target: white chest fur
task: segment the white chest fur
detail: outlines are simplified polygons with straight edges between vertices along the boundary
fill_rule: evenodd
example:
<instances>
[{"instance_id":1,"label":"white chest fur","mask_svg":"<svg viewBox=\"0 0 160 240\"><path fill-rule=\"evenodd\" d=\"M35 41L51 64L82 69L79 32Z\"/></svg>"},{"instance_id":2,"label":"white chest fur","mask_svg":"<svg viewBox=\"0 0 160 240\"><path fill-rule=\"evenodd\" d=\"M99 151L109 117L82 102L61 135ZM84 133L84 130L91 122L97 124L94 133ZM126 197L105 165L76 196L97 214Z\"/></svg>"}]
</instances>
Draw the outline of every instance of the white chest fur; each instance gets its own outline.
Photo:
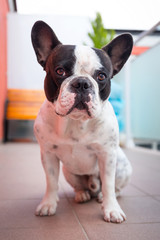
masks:
<instances>
[{"instance_id":1,"label":"white chest fur","mask_svg":"<svg viewBox=\"0 0 160 240\"><path fill-rule=\"evenodd\" d=\"M47 101L45 101L41 108L38 116L35 122L34 131L42 150L51 154L55 154L57 158L61 160L67 169L75 174L95 174L98 170L98 158L99 152L107 151L108 147L108 144L116 144L117 140L117 126L115 117L112 108L108 102L104 107L103 114L99 118L95 119L91 119L84 121L77 120L73 120L67 117L60 117L55 114L53 105Z\"/></svg>"}]
</instances>

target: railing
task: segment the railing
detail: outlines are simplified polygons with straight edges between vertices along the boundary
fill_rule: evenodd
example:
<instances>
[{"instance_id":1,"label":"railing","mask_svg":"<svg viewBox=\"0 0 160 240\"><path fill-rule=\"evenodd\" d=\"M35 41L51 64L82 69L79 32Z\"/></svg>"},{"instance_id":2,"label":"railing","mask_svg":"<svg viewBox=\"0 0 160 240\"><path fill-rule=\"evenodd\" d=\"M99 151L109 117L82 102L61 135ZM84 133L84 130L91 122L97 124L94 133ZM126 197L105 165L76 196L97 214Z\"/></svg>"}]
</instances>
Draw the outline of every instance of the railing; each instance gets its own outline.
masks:
<instances>
[{"instance_id":1,"label":"railing","mask_svg":"<svg viewBox=\"0 0 160 240\"><path fill-rule=\"evenodd\" d=\"M142 39L151 34L155 31L160 24L160 20L158 23L153 26L153 27L146 31L143 31L134 42L134 46L135 45L142 40Z\"/></svg>"}]
</instances>

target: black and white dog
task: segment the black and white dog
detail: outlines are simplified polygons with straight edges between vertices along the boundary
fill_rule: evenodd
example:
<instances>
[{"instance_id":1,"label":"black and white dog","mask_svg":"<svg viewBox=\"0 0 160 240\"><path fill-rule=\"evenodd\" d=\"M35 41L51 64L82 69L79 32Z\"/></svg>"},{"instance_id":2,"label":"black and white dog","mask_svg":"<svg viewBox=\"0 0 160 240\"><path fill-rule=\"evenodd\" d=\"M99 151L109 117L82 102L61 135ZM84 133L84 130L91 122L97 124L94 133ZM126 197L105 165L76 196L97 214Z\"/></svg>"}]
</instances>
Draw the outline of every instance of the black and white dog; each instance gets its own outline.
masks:
<instances>
[{"instance_id":1,"label":"black and white dog","mask_svg":"<svg viewBox=\"0 0 160 240\"><path fill-rule=\"evenodd\" d=\"M42 201L36 209L36 215L42 216L55 214L58 200L57 192L58 188L59 162L62 161L63 165L63 170L66 180L71 184L74 189L76 202L85 202L91 199L91 197L97 197L102 204L105 221L120 223L127 218L118 203L116 196L127 183L130 177L132 170L131 165L122 151L119 146L119 134L117 121L112 107L108 100L110 92L111 78L120 71L130 55L134 43L130 34L123 34L117 37L101 49L97 49L86 46L63 45L58 39L52 29L44 21L38 21L33 26L31 35L33 47L35 51L38 61L42 66L46 72L46 76L44 84L44 88L47 99L42 106L35 122L34 128L35 134L41 149L41 158L46 176L47 185L46 192Z\"/></svg>"}]
</instances>

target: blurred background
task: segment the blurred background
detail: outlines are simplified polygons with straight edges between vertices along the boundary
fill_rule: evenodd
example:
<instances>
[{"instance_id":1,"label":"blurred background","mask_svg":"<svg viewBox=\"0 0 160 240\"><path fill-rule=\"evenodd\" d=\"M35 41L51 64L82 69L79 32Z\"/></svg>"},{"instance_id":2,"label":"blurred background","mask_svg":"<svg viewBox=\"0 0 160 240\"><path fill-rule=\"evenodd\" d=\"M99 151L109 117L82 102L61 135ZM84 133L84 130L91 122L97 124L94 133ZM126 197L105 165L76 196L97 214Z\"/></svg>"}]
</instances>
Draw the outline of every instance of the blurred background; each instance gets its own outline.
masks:
<instances>
[{"instance_id":1,"label":"blurred background","mask_svg":"<svg viewBox=\"0 0 160 240\"><path fill-rule=\"evenodd\" d=\"M30 37L31 29L35 21L39 20L43 20L51 26L62 43L67 44L86 44L93 47L93 42L87 33L94 33L93 24L96 20L97 12L101 17L101 23L104 32L108 30L107 34L114 33L114 37L124 32L130 32L134 39L134 46L131 57L128 62L122 70L112 81L112 92L110 98L111 103L114 107L119 124L120 132L120 141L123 146L141 146L153 149L160 150L160 44L160 25L159 0L146 1L130 0L99 0L98 2L93 0L83 0L79 1L71 0L61 0L57 1L51 0L0 0L0 105L0 141L35 141L32 128L35 115L31 117L16 115L16 110L20 108L18 104L21 100L21 110L24 113L24 106L28 106L25 99L13 98L14 90L18 90L17 94L28 93L36 91L43 92L43 85L45 73L41 67L37 62L32 46ZM34 99L29 99L31 109L35 104Z\"/></svg>"}]
</instances>

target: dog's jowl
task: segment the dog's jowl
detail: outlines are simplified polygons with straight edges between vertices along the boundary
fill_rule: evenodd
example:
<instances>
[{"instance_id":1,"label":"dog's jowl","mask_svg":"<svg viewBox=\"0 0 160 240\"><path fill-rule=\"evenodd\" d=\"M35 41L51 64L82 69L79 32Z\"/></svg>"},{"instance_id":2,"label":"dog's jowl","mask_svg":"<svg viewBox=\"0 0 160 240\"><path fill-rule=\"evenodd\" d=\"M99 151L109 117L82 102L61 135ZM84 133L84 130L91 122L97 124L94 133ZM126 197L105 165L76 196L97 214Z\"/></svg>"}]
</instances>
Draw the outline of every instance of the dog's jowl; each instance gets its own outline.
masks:
<instances>
[{"instance_id":1,"label":"dog's jowl","mask_svg":"<svg viewBox=\"0 0 160 240\"><path fill-rule=\"evenodd\" d=\"M117 37L101 49L97 49L85 46L63 45L58 39L53 31L47 24L42 21L38 21L33 26L31 35L33 47L38 61L42 66L46 72L46 77L44 83L44 88L46 96L46 100L43 104L40 110L34 125L34 131L40 147L42 164L46 175L46 191L41 203L37 206L36 215L42 216L55 214L58 200L57 192L58 190L59 162L63 162L63 171L66 179L75 190L75 202L84 202L88 201L95 196L102 205L104 221L120 223L124 221L126 217L117 200L116 197L124 186L128 183L132 170L130 163L119 146L119 134L117 121L112 107L108 100L110 92L110 82L113 76L119 72L127 60L131 53L133 42L132 38L130 34L123 34Z\"/></svg>"}]
</instances>

